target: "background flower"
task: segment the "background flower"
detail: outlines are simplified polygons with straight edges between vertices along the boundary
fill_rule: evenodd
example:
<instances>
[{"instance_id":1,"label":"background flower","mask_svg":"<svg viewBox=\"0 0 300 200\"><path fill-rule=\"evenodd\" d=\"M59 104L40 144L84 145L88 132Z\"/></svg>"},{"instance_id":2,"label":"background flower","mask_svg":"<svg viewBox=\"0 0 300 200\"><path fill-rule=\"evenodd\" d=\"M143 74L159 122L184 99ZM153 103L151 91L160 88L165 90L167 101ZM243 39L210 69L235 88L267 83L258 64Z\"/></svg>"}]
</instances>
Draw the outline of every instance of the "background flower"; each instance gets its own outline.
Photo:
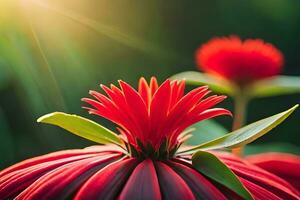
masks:
<instances>
[{"instance_id":1,"label":"background flower","mask_svg":"<svg viewBox=\"0 0 300 200\"><path fill-rule=\"evenodd\" d=\"M226 37L214 38L201 46L196 53L196 61L199 68L206 72L220 77L241 86L245 85L264 78L268 78L277 75L281 72L283 64L283 56L281 52L270 43L266 43L260 39L247 39L243 41L237 36Z\"/></svg>"},{"instance_id":2,"label":"background flower","mask_svg":"<svg viewBox=\"0 0 300 200\"><path fill-rule=\"evenodd\" d=\"M286 76L281 76L280 73L283 63L283 56L281 52L271 44L265 42L261 39L247 39L243 41L237 36L224 37L214 38L202 45L196 52L196 62L199 68L205 72L182 72L171 77L173 80L184 80L193 85L201 85L205 84L210 85L213 90L221 93L225 93L232 97L234 102L234 118L231 129L235 130L246 124L249 102L255 98L262 97L296 93L300 91L299 83L300 79L298 77ZM243 156L243 147L232 150L236 155Z\"/></svg>"}]
</instances>

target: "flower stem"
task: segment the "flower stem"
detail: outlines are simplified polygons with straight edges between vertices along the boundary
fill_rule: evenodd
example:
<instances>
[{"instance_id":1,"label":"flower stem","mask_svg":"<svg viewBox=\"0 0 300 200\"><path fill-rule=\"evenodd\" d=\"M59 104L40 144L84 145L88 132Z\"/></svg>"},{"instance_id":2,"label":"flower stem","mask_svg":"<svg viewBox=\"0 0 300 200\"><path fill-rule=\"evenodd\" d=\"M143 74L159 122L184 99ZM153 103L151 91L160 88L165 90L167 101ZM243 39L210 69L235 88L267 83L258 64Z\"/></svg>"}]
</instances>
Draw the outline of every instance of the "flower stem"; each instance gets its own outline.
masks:
<instances>
[{"instance_id":1,"label":"flower stem","mask_svg":"<svg viewBox=\"0 0 300 200\"><path fill-rule=\"evenodd\" d=\"M235 96L234 101L234 112L233 125L232 129L235 130L239 129L240 128L245 124L247 112L248 97L242 91L237 95ZM239 148L232 149L232 153L233 153L238 156L243 156L243 147L239 147Z\"/></svg>"}]
</instances>

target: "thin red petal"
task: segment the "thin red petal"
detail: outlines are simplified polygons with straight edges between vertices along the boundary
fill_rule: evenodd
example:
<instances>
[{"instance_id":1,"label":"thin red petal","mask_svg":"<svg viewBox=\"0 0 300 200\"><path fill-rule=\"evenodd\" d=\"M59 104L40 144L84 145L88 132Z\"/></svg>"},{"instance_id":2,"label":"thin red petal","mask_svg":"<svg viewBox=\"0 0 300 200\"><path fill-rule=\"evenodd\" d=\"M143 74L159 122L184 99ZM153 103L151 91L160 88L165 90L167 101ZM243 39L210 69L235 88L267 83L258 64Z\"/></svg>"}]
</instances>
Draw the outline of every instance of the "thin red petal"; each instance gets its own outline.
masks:
<instances>
[{"instance_id":1,"label":"thin red petal","mask_svg":"<svg viewBox=\"0 0 300 200\"><path fill-rule=\"evenodd\" d=\"M52 171L47 173L40 178L32 184L19 195L15 198L20 200L31 199L65 199L73 193L91 176L95 173L102 168L115 160L121 155L109 154L104 156L98 156L77 161L64 165Z\"/></svg>"},{"instance_id":2,"label":"thin red petal","mask_svg":"<svg viewBox=\"0 0 300 200\"><path fill-rule=\"evenodd\" d=\"M167 80L159 87L153 97L150 107L150 120L151 132L153 139L154 137L153 141L155 144L159 144L159 140L164 137L164 133L161 132L161 127L165 124L166 116L167 116L170 102L170 98L171 90L170 82L171 81Z\"/></svg>"},{"instance_id":3,"label":"thin red petal","mask_svg":"<svg viewBox=\"0 0 300 200\"><path fill-rule=\"evenodd\" d=\"M228 97L222 95L220 96L214 95L212 96L211 96L207 98L202 101L197 105L195 107L192 112L194 114L198 114L212 107L221 102Z\"/></svg>"},{"instance_id":4,"label":"thin red petal","mask_svg":"<svg viewBox=\"0 0 300 200\"><path fill-rule=\"evenodd\" d=\"M155 77L151 77L150 84L151 97L153 97L153 96L158 88L158 83L156 78Z\"/></svg>"},{"instance_id":5,"label":"thin red petal","mask_svg":"<svg viewBox=\"0 0 300 200\"><path fill-rule=\"evenodd\" d=\"M138 165L132 173L121 193L119 197L120 200L124 200L128 199L133 200L140 200L138 199L148 200L146 199L153 200L151 199L159 200L161 199L161 195L158 181L155 169L153 164L153 160L147 159Z\"/></svg>"},{"instance_id":6,"label":"thin red petal","mask_svg":"<svg viewBox=\"0 0 300 200\"><path fill-rule=\"evenodd\" d=\"M278 177L258 168L255 168L255 166L251 166L251 167L246 165L236 164L230 165L230 162L225 162L236 175L254 183L270 191L279 197L283 198L284 199L299 199L298 195L288 183Z\"/></svg>"},{"instance_id":7,"label":"thin red petal","mask_svg":"<svg viewBox=\"0 0 300 200\"><path fill-rule=\"evenodd\" d=\"M188 127L197 122L199 122L203 120L209 119L217 116L226 115L232 115L231 112L225 109L219 108L212 108L214 109L209 109L205 111L194 117L187 117L187 119L182 121L184 122L183 123L177 126L176 132L173 133L172 138L173 142L172 140L173 143L184 129L185 130Z\"/></svg>"},{"instance_id":8,"label":"thin red petal","mask_svg":"<svg viewBox=\"0 0 300 200\"><path fill-rule=\"evenodd\" d=\"M89 154L85 155L81 155L69 157L63 159L50 161L48 162L41 162L40 164L36 163L35 165L14 171L11 172L0 178L0 196L4 198L4 199L16 194L20 191L21 191L27 187L44 174L50 171L66 164L91 157L97 156L99 154Z\"/></svg>"},{"instance_id":9,"label":"thin red petal","mask_svg":"<svg viewBox=\"0 0 300 200\"><path fill-rule=\"evenodd\" d=\"M213 185L207 178L203 176L198 172L193 169L189 166L189 167L183 164L181 164L177 162L170 161L166 163L173 168L185 181L189 186L193 192L194 195L196 199L200 199L213 200L217 199L220 200L225 200L227 199L216 186Z\"/></svg>"},{"instance_id":10,"label":"thin red petal","mask_svg":"<svg viewBox=\"0 0 300 200\"><path fill-rule=\"evenodd\" d=\"M7 174L21 169L27 168L34 165L46 162L55 161L59 161L57 160L68 158L74 156L81 156L85 155L92 154L102 153L102 148L99 148L99 147L95 149L81 149L67 150L59 151L40 156L33 158L28 159L11 166L5 169L0 172L0 177L2 177ZM112 148L108 151L114 151L114 149Z\"/></svg>"},{"instance_id":11,"label":"thin red petal","mask_svg":"<svg viewBox=\"0 0 300 200\"><path fill-rule=\"evenodd\" d=\"M191 200L195 199L195 198L191 190L184 180L173 170L167 165L159 161L156 161L155 164L157 172L161 190L163 197L163 199L186 199Z\"/></svg>"},{"instance_id":12,"label":"thin red petal","mask_svg":"<svg viewBox=\"0 0 300 200\"><path fill-rule=\"evenodd\" d=\"M260 154L247 157L247 160L252 163L280 177L288 182L293 186L300 191L300 156L284 153L262 153L264 154Z\"/></svg>"},{"instance_id":13,"label":"thin red petal","mask_svg":"<svg viewBox=\"0 0 300 200\"><path fill-rule=\"evenodd\" d=\"M274 194L270 191L267 190L262 187L251 182L246 180L247 179L241 178L240 179L244 186L248 189L255 199L256 200L264 200L268 199L277 200L281 200L283 199L279 197Z\"/></svg>"},{"instance_id":14,"label":"thin red petal","mask_svg":"<svg viewBox=\"0 0 300 200\"><path fill-rule=\"evenodd\" d=\"M148 109L150 104L151 99L150 88L148 85L146 80L142 77L141 79L140 77L138 91L141 96L143 99Z\"/></svg>"},{"instance_id":15,"label":"thin red petal","mask_svg":"<svg viewBox=\"0 0 300 200\"><path fill-rule=\"evenodd\" d=\"M101 199L115 199L118 195L118 193L126 182L132 171L138 163L137 159L133 158L130 158L112 163L99 171L86 181L84 185L80 189L76 195L74 200L80 200Z\"/></svg>"}]
</instances>

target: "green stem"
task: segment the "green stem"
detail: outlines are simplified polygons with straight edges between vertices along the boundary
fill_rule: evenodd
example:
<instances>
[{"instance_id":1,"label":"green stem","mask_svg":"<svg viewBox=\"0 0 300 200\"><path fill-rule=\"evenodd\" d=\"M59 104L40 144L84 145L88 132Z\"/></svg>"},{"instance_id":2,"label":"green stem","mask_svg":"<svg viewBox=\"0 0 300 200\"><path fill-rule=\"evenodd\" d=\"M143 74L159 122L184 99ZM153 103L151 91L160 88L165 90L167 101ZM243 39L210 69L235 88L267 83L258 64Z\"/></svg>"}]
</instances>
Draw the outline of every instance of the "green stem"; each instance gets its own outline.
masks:
<instances>
[{"instance_id":1,"label":"green stem","mask_svg":"<svg viewBox=\"0 0 300 200\"><path fill-rule=\"evenodd\" d=\"M236 96L234 99L234 112L233 125L232 129L235 130L241 128L245 123L246 119L246 115L248 100L244 95L240 94L240 96Z\"/></svg>"},{"instance_id":2,"label":"green stem","mask_svg":"<svg viewBox=\"0 0 300 200\"><path fill-rule=\"evenodd\" d=\"M247 112L248 97L240 89L240 92L235 96L234 101L234 112L233 125L232 129L235 130L240 128L245 124ZM242 147L231 150L233 153L239 156L242 156L243 154L243 147Z\"/></svg>"}]
</instances>

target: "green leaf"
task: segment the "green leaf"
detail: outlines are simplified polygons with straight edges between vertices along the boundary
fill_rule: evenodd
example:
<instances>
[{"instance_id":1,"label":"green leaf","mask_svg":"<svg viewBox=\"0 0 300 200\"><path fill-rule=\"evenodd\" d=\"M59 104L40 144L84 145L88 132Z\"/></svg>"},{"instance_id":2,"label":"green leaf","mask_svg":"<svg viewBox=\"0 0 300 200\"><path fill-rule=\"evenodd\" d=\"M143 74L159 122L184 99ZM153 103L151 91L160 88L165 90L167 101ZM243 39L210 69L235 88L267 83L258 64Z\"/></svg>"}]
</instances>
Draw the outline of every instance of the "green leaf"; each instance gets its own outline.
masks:
<instances>
[{"instance_id":1,"label":"green leaf","mask_svg":"<svg viewBox=\"0 0 300 200\"><path fill-rule=\"evenodd\" d=\"M102 144L113 143L118 145L122 145L122 142L118 136L118 135L106 128L88 119L75 115L68 114L60 112L55 112L43 116L38 119L37 122L40 122L49 124L56 125L71 132L72 133L89 140Z\"/></svg>"},{"instance_id":2,"label":"green leaf","mask_svg":"<svg viewBox=\"0 0 300 200\"><path fill-rule=\"evenodd\" d=\"M208 142L191 148L180 152L178 153L189 153L197 151L199 149L205 150L224 149L230 149L246 145L246 144L250 143L268 132L278 125L288 117L298 106L299 105L295 105L295 106L283 112L261 120L248 125L223 136L214 140Z\"/></svg>"},{"instance_id":3,"label":"green leaf","mask_svg":"<svg viewBox=\"0 0 300 200\"><path fill-rule=\"evenodd\" d=\"M273 143L263 144L247 145L244 150L244 154L247 155L263 153L270 152L276 152L289 153L293 154L300 155L300 147L287 143L275 143L271 142Z\"/></svg>"},{"instance_id":4,"label":"green leaf","mask_svg":"<svg viewBox=\"0 0 300 200\"><path fill-rule=\"evenodd\" d=\"M208 152L202 151L197 151L192 157L192 164L194 167L196 169L201 173L215 181L221 184L230 189L242 197L247 200L252 200L253 198L249 192L243 185L239 180L235 174L221 161L214 155Z\"/></svg>"},{"instance_id":5,"label":"green leaf","mask_svg":"<svg viewBox=\"0 0 300 200\"><path fill-rule=\"evenodd\" d=\"M214 139L220 137L224 135L229 132L225 129L225 128L215 121L213 120L204 120L206 121L202 121L195 124L190 127L194 129L192 133L192 137L188 139L185 143L185 144L192 145L197 145Z\"/></svg>"},{"instance_id":6,"label":"green leaf","mask_svg":"<svg viewBox=\"0 0 300 200\"><path fill-rule=\"evenodd\" d=\"M184 72L173 75L170 79L175 80L185 80L187 84L198 86L204 85L208 85L210 88L212 90L216 92L225 94L232 95L234 94L234 86L224 80L217 79L207 74L199 72L191 71L186 71L188 72Z\"/></svg>"},{"instance_id":7,"label":"green leaf","mask_svg":"<svg viewBox=\"0 0 300 200\"><path fill-rule=\"evenodd\" d=\"M276 76L276 77L260 81L254 84L251 89L252 90L251 95L254 97L263 97L281 95L287 94L300 93L300 77L292 76Z\"/></svg>"},{"instance_id":8,"label":"green leaf","mask_svg":"<svg viewBox=\"0 0 300 200\"><path fill-rule=\"evenodd\" d=\"M266 79L257 82L247 88L248 92L251 97L265 97L272 96L289 94L300 93L300 77L294 76L278 76ZM198 86L203 85L208 85L214 92L226 94L230 96L234 96L239 91L235 85L225 80L218 79L205 73L198 72L192 71L188 71L173 75L170 79L177 80L186 80L187 84Z\"/></svg>"}]
</instances>

